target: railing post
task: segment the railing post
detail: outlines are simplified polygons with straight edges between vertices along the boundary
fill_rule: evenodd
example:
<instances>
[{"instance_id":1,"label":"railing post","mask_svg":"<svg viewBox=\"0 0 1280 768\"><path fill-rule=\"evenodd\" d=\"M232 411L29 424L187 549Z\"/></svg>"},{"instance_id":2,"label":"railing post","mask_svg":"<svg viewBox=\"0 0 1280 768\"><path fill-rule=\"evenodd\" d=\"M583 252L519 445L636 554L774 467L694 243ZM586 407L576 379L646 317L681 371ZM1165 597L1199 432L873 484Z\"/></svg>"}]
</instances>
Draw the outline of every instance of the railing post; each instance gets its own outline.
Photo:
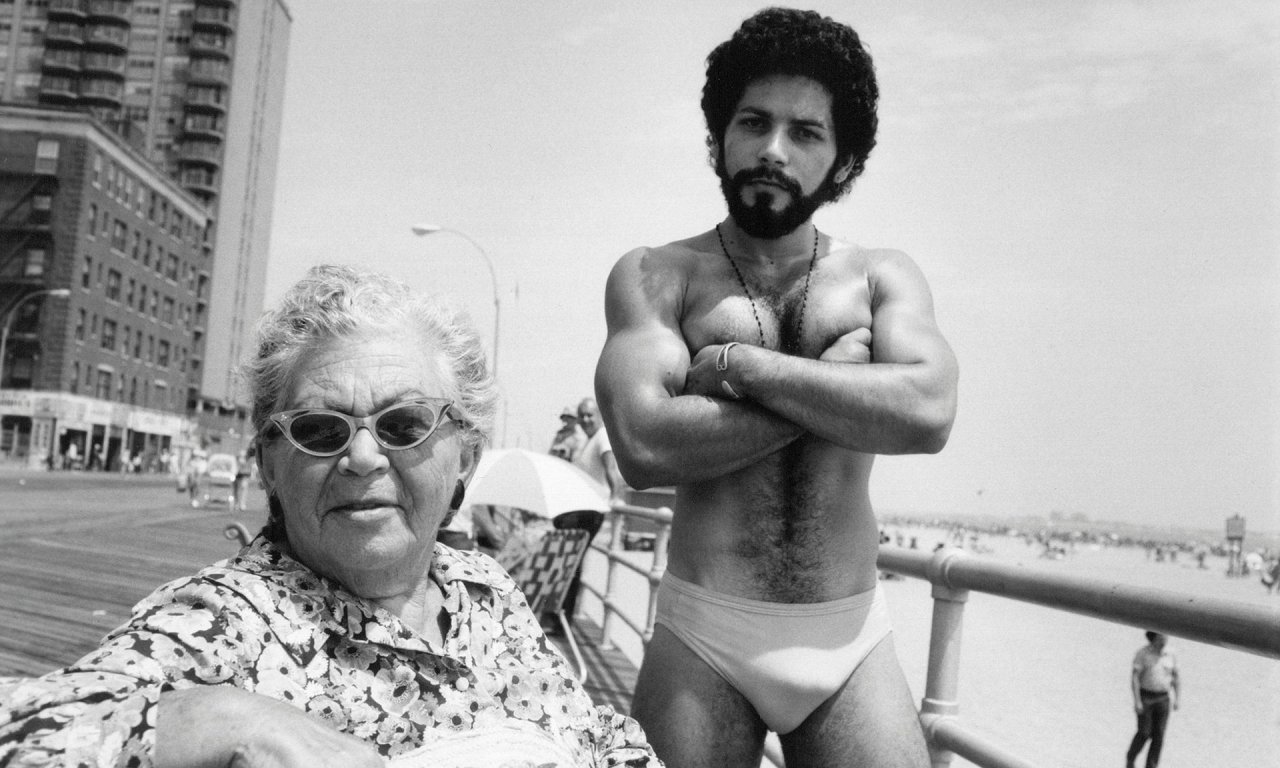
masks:
<instances>
[{"instance_id":1,"label":"railing post","mask_svg":"<svg viewBox=\"0 0 1280 768\"><path fill-rule=\"evenodd\" d=\"M601 646L606 649L612 649L615 644L611 641L614 610L612 608L614 596L617 560L623 550L624 532L624 527L622 523L624 515L619 509L615 508L610 510L611 527L609 553L607 559L607 571L605 591L603 598L603 614L601 632Z\"/></svg>"},{"instance_id":2,"label":"railing post","mask_svg":"<svg viewBox=\"0 0 1280 768\"><path fill-rule=\"evenodd\" d=\"M969 590L949 587L946 571L951 562L965 554L960 550L944 548L934 554L928 565L928 578L932 585L932 596L934 601L925 695L921 705L921 718L929 745L932 767L937 768L948 768L954 753L947 749L935 746L937 740L932 732L934 724L945 718L954 718L958 713L958 685L964 604L968 598Z\"/></svg>"},{"instance_id":3,"label":"railing post","mask_svg":"<svg viewBox=\"0 0 1280 768\"><path fill-rule=\"evenodd\" d=\"M666 569L670 534L670 522L659 523L654 542L654 558L651 570L648 576L649 582L649 598L645 624L645 630L642 636L642 642L646 648L653 635L654 628L656 621L656 597L658 586ZM659 507L659 511L665 512L669 517L673 511L666 507Z\"/></svg>"}]
</instances>

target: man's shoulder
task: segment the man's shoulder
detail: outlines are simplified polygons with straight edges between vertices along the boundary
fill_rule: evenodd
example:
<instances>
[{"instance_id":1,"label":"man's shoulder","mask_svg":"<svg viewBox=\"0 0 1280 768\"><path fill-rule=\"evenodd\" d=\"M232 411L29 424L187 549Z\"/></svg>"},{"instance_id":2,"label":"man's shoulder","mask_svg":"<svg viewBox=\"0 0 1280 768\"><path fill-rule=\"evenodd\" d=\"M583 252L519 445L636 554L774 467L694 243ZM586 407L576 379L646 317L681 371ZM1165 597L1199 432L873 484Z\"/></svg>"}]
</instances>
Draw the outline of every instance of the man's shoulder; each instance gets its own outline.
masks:
<instances>
[{"instance_id":1,"label":"man's shoulder","mask_svg":"<svg viewBox=\"0 0 1280 768\"><path fill-rule=\"evenodd\" d=\"M632 249L621 257L618 264L630 264L645 270L686 270L707 255L707 233L702 234L656 246L640 246Z\"/></svg>"}]
</instances>

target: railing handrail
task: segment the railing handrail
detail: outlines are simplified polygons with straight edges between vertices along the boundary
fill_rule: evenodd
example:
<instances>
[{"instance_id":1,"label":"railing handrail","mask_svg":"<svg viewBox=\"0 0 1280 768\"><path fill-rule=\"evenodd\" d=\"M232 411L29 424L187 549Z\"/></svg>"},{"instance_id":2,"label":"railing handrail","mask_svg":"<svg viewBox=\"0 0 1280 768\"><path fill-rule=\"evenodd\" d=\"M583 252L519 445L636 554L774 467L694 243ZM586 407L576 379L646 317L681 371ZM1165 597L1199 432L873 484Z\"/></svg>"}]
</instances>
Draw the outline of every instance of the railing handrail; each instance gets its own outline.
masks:
<instances>
[{"instance_id":1,"label":"railing handrail","mask_svg":"<svg viewBox=\"0 0 1280 768\"><path fill-rule=\"evenodd\" d=\"M877 561L879 569L924 579L938 586L982 592L1176 636L1234 650L1242 650L1272 658L1280 658L1280 610L1228 600L1196 596L1087 577L1042 571L972 556L957 549L944 549L934 554L882 546Z\"/></svg>"}]
</instances>

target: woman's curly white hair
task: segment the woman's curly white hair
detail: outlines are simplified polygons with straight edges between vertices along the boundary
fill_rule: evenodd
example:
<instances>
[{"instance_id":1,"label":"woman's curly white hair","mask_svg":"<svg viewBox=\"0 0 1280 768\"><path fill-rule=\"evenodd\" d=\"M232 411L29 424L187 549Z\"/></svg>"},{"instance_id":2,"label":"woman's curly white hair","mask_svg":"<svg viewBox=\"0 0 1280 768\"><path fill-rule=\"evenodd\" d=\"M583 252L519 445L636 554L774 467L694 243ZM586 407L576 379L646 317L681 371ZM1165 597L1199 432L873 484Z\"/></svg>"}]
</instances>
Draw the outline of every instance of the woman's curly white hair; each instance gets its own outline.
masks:
<instances>
[{"instance_id":1,"label":"woman's curly white hair","mask_svg":"<svg viewBox=\"0 0 1280 768\"><path fill-rule=\"evenodd\" d=\"M427 346L421 351L439 366L440 379L453 391L446 392L462 422L463 443L478 451L490 442L498 399L496 384L488 368L478 335L466 315L438 299L415 293L409 286L388 276L354 267L325 265L315 267L286 293L278 307L265 313L257 324L255 354L240 367L240 376L252 400L252 425L261 435L271 414L283 409L300 359L328 342L370 331L405 329L417 330Z\"/></svg>"}]
</instances>

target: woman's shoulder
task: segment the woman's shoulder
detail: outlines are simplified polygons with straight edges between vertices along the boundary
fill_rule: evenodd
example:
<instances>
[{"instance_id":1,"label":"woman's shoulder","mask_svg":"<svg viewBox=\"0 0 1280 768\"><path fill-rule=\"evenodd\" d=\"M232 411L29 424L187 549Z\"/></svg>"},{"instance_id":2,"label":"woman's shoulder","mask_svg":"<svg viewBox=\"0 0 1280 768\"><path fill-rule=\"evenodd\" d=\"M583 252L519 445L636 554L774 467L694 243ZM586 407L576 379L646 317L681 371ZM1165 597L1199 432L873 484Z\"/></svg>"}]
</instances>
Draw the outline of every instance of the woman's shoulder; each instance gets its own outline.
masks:
<instances>
[{"instance_id":1,"label":"woman's shoulder","mask_svg":"<svg viewBox=\"0 0 1280 768\"><path fill-rule=\"evenodd\" d=\"M435 547L432 570L441 581L463 581L481 585L499 592L507 592L515 589L516 585L506 570L492 557L479 551L469 550L459 550L437 542Z\"/></svg>"}]
</instances>

